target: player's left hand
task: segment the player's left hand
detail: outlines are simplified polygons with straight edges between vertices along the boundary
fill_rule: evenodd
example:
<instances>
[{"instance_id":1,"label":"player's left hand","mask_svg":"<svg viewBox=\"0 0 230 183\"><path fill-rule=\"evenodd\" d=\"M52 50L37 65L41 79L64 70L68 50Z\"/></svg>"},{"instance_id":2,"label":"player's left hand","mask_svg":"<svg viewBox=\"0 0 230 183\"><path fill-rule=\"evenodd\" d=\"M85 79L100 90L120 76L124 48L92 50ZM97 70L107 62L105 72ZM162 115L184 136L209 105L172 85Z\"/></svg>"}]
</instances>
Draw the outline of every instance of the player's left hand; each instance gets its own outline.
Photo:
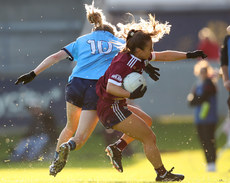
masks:
<instances>
[{"instance_id":1,"label":"player's left hand","mask_svg":"<svg viewBox=\"0 0 230 183\"><path fill-rule=\"evenodd\" d=\"M160 75L159 72L160 69L156 67L154 67L150 64L149 64L145 67L144 71L155 81L159 80Z\"/></svg>"},{"instance_id":2,"label":"player's left hand","mask_svg":"<svg viewBox=\"0 0 230 183\"><path fill-rule=\"evenodd\" d=\"M32 81L36 76L36 73L35 75L34 71L29 72L31 73L27 73L19 77L15 83L15 85L20 84L18 83L26 84Z\"/></svg>"},{"instance_id":3,"label":"player's left hand","mask_svg":"<svg viewBox=\"0 0 230 183\"><path fill-rule=\"evenodd\" d=\"M203 59L207 57L207 55L201 50L197 50L192 52L187 52L186 57L189 58L196 58L201 57Z\"/></svg>"},{"instance_id":4,"label":"player's left hand","mask_svg":"<svg viewBox=\"0 0 230 183\"><path fill-rule=\"evenodd\" d=\"M143 89L143 85L144 84L140 85L137 89L130 93L130 95L129 99L135 99L143 97L146 91L147 91L147 87L146 85Z\"/></svg>"}]
</instances>

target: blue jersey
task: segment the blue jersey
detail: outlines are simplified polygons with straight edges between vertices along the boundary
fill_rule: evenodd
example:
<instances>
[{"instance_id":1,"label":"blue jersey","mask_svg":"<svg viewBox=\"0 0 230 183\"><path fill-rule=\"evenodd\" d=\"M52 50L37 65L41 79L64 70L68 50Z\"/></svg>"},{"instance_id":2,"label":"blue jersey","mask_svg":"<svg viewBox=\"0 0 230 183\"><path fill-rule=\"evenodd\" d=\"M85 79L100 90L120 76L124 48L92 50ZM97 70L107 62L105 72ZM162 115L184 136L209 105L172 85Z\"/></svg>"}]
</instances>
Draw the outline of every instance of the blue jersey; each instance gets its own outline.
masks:
<instances>
[{"instance_id":1,"label":"blue jersey","mask_svg":"<svg viewBox=\"0 0 230 183\"><path fill-rule=\"evenodd\" d=\"M215 90L215 86L214 85L210 79L206 79L204 82L197 84L195 91L195 93L198 98L202 96L206 92L206 96L207 94L207 93L211 93L207 100L210 106L210 108L207 115L204 119L201 119L200 114L202 106L202 104L196 106L195 109L195 122L196 124L211 123L216 123L218 122L217 105L217 98L216 94L214 94L213 90ZM206 90L211 90L209 91Z\"/></svg>"},{"instance_id":2,"label":"blue jersey","mask_svg":"<svg viewBox=\"0 0 230 183\"><path fill-rule=\"evenodd\" d=\"M63 48L69 55L72 60L77 62L77 63L73 70L71 75L69 77L69 82L74 77L78 77L80 78L98 80L105 72L109 66L114 56L120 51L118 47L119 47L117 43L125 43L125 41L116 37L111 33L107 31L95 31L80 37L75 41L71 43Z\"/></svg>"}]
</instances>

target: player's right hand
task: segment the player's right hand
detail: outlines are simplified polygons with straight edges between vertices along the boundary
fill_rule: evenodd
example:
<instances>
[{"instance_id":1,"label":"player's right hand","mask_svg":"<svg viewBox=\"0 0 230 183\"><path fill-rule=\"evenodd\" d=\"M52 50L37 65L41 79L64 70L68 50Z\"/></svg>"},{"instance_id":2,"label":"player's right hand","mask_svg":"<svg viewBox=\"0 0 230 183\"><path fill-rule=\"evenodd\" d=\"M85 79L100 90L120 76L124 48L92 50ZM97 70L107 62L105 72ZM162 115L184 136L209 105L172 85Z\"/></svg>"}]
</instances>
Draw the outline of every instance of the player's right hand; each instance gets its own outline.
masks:
<instances>
[{"instance_id":1,"label":"player's right hand","mask_svg":"<svg viewBox=\"0 0 230 183\"><path fill-rule=\"evenodd\" d=\"M31 73L27 73L19 77L15 83L15 85L20 84L18 83L26 84L32 81L36 76L36 73L35 75L34 71L29 72Z\"/></svg>"},{"instance_id":2,"label":"player's right hand","mask_svg":"<svg viewBox=\"0 0 230 183\"><path fill-rule=\"evenodd\" d=\"M130 99L134 99L141 98L145 93L147 89L147 87L146 85L143 89L143 84L140 86L135 90L131 93L130 94L129 100Z\"/></svg>"},{"instance_id":3,"label":"player's right hand","mask_svg":"<svg viewBox=\"0 0 230 183\"><path fill-rule=\"evenodd\" d=\"M207 55L201 50L197 50L192 52L187 52L186 55L187 58L197 58L201 57L203 59L207 57Z\"/></svg>"}]
</instances>

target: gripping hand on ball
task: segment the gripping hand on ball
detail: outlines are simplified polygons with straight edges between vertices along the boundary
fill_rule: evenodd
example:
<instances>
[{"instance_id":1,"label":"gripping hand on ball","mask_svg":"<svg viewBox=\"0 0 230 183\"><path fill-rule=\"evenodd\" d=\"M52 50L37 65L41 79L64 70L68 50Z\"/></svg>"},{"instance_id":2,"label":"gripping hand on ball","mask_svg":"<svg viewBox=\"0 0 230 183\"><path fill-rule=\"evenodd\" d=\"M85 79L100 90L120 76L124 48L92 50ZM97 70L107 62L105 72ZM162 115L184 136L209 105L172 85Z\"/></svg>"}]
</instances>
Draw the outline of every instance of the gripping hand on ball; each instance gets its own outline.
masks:
<instances>
[{"instance_id":1,"label":"gripping hand on ball","mask_svg":"<svg viewBox=\"0 0 230 183\"><path fill-rule=\"evenodd\" d=\"M36 73L35 75L34 71L29 72L31 73L27 73L19 77L15 83L15 85L20 84L18 83L26 84L32 81L36 76Z\"/></svg>"},{"instance_id":2,"label":"gripping hand on ball","mask_svg":"<svg viewBox=\"0 0 230 183\"><path fill-rule=\"evenodd\" d=\"M141 98L145 93L147 89L147 86L146 86L143 88L142 89L143 85L142 85L137 88L137 89L130 93L130 95L129 99L134 99Z\"/></svg>"},{"instance_id":3,"label":"gripping hand on ball","mask_svg":"<svg viewBox=\"0 0 230 183\"><path fill-rule=\"evenodd\" d=\"M159 72L160 69L156 67L154 67L150 64L149 64L145 67L144 71L155 81L159 80L160 75Z\"/></svg>"},{"instance_id":4,"label":"gripping hand on ball","mask_svg":"<svg viewBox=\"0 0 230 183\"><path fill-rule=\"evenodd\" d=\"M207 57L206 53L205 55L204 52L200 50L198 50L191 52L187 52L186 57L189 58L196 58L201 57L203 59Z\"/></svg>"}]
</instances>

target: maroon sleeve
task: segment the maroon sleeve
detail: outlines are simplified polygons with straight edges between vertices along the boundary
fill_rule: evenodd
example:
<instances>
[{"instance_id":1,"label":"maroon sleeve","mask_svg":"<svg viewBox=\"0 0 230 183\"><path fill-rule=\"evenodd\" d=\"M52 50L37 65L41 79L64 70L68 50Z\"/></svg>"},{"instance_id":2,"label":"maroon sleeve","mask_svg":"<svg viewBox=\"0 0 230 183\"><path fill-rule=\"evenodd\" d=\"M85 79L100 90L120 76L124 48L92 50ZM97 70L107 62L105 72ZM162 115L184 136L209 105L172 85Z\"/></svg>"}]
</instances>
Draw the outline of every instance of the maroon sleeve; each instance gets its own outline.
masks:
<instances>
[{"instance_id":1,"label":"maroon sleeve","mask_svg":"<svg viewBox=\"0 0 230 183\"><path fill-rule=\"evenodd\" d=\"M109 82L114 84L118 86L122 86L123 80L128 74L132 72L132 71L126 64L119 62L121 63L118 63L111 65L108 81Z\"/></svg>"}]
</instances>

